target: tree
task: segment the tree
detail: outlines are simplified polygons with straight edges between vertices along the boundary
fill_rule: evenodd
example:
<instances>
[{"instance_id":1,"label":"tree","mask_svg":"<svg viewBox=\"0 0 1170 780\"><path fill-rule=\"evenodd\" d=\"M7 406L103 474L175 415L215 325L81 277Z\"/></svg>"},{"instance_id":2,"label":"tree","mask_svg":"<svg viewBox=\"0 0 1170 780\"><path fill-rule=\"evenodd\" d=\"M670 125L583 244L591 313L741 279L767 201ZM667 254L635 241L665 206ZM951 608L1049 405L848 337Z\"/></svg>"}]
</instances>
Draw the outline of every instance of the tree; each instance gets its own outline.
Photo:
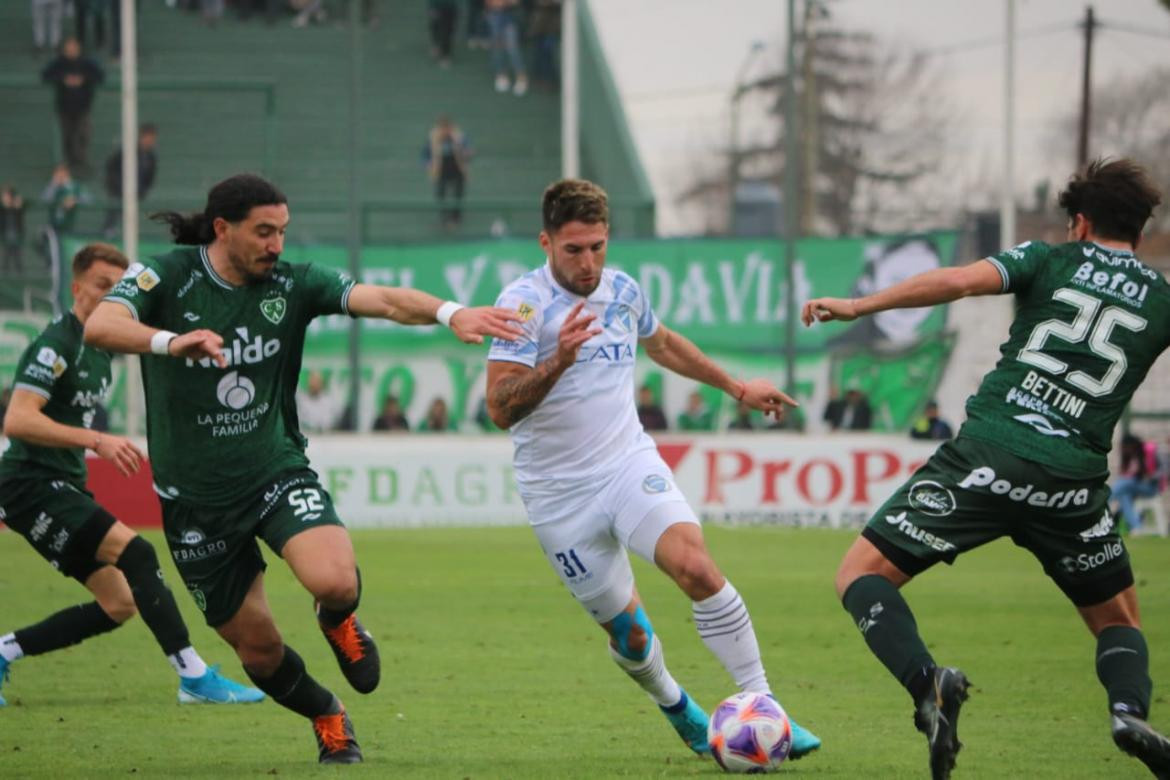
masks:
<instances>
[{"instance_id":1,"label":"tree","mask_svg":"<svg viewBox=\"0 0 1170 780\"><path fill-rule=\"evenodd\" d=\"M1164 66L1141 75L1118 78L1094 90L1091 101L1093 113L1090 119L1090 158L1127 156L1142 164L1164 192L1170 192L1170 160L1165 153L1170 146L1170 126L1164 120L1170 112L1170 94L1165 85L1170 76L1170 68ZM1067 153L1062 159L1072 160L1079 118L1077 111L1072 110L1058 118L1054 124L1054 145ZM1170 217L1164 208L1155 213L1156 225L1170 229Z\"/></svg>"},{"instance_id":2,"label":"tree","mask_svg":"<svg viewBox=\"0 0 1170 780\"><path fill-rule=\"evenodd\" d=\"M798 119L792 130L800 139L801 158L792 162L798 167L800 226L804 235L835 235L908 229L933 199L927 178L941 166L951 115L944 99L943 80L929 55L908 49L900 41L896 48L885 44L869 33L833 28L825 5L809 1L800 35L795 83ZM741 88L763 104L771 132L743 146L728 149L729 161L713 179L698 173L684 197L707 198L715 194L734 196L738 181L750 180L782 181L786 162L784 112L787 84L784 72L771 71Z\"/></svg>"}]
</instances>

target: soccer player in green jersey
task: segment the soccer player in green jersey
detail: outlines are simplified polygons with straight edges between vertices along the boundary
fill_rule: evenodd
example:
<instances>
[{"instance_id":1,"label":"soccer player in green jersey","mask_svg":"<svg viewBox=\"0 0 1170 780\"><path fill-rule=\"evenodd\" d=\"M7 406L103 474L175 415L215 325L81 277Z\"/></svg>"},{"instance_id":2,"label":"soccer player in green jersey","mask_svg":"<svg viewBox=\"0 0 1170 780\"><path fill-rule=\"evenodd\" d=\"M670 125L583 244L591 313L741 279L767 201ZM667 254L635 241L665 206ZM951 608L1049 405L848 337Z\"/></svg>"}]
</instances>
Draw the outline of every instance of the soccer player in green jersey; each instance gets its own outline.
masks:
<instances>
[{"instance_id":1,"label":"soccer player in green jersey","mask_svg":"<svg viewBox=\"0 0 1170 780\"><path fill-rule=\"evenodd\" d=\"M0 636L0 684L17 660L63 648L119 627L139 611L180 678L179 702L249 702L264 699L262 691L238 685L207 666L193 647L171 591L164 584L154 547L96 503L86 488L85 449L90 449L128 475L139 470L142 454L129 439L90 430L95 408L110 388L110 353L82 345L82 326L103 296L118 282L129 262L114 246L92 243L78 252L72 263L73 308L53 321L27 348L19 361L11 401L4 419L4 431L12 442L0 460L0 519L22 536L62 574L76 579L92 593L96 600L64 609L33 625Z\"/></svg>"},{"instance_id":2,"label":"soccer player in green jersey","mask_svg":"<svg viewBox=\"0 0 1170 780\"><path fill-rule=\"evenodd\" d=\"M465 308L413 289L358 284L342 273L312 264L291 264L279 259L290 217L286 196L262 177L241 173L212 187L204 211L189 215L163 214L180 249L132 267L96 310L86 326L85 342L115 351L142 354L149 446L156 488L162 500L164 529L174 562L206 620L234 648L251 680L280 704L313 721L321 763L354 763L362 757L342 703L308 674L300 656L282 640L266 600L259 537L284 560L314 599L318 621L349 683L362 694L373 691L380 679L376 644L355 616L362 588L350 539L305 455L294 399L307 326L315 316L330 314L383 318L410 325L446 323L463 342L482 343L484 336L514 338L516 313L488 307Z\"/></svg>"},{"instance_id":3,"label":"soccer player in green jersey","mask_svg":"<svg viewBox=\"0 0 1170 780\"><path fill-rule=\"evenodd\" d=\"M1096 161L1072 178L1058 201L1068 216L1068 242L1056 245L1029 242L969 265L928 271L868 296L854 299L818 298L803 305L802 322L848 320L890 309L930 306L968 296L1013 293L1019 305L999 360L967 404L967 419L955 440L945 443L876 513L842 560L836 579L837 592L871 650L909 692L915 704L915 724L928 738L932 777L948 778L960 747L956 724L969 684L961 670L936 665L898 588L939 561L950 563L963 552L1005 535L1029 551L1074 605L1097 641L1096 674L1107 691L1113 739L1120 749L1142 760L1158 778L1170 778L1170 742L1147 723L1152 689L1129 557L1108 510L1107 459L1116 422L1156 359L1170 343L1170 285L1135 256L1144 226L1162 197L1142 169L1130 160Z\"/></svg>"}]
</instances>

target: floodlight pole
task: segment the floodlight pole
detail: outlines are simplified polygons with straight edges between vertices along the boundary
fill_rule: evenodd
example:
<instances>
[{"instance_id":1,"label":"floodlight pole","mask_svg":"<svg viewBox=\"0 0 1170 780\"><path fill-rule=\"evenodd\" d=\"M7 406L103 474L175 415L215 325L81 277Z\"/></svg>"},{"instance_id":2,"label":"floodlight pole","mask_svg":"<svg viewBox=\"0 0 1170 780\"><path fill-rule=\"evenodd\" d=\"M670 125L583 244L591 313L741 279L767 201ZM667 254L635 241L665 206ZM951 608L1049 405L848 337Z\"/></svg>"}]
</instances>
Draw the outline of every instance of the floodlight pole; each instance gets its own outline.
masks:
<instances>
[{"instance_id":1,"label":"floodlight pole","mask_svg":"<svg viewBox=\"0 0 1170 780\"><path fill-rule=\"evenodd\" d=\"M122 244L124 253L131 262L138 262L139 256L138 152L137 57L135 0L117 0L120 4L121 66L121 88L122 210ZM138 435L140 431L140 416L139 411L142 389L140 378L141 365L139 360L125 356L126 375L125 412L125 432L129 435Z\"/></svg>"},{"instance_id":2,"label":"floodlight pole","mask_svg":"<svg viewBox=\"0 0 1170 780\"><path fill-rule=\"evenodd\" d=\"M1001 188L1000 223L1000 248L1006 248L1016 244L1016 212L1014 196L1014 127L1015 121L1014 102L1015 50L1015 0L1006 0L1005 58L1004 67L1004 128L1004 158Z\"/></svg>"},{"instance_id":3,"label":"floodlight pole","mask_svg":"<svg viewBox=\"0 0 1170 780\"><path fill-rule=\"evenodd\" d=\"M796 130L796 84L795 80L796 58L796 0L788 0L786 87L784 108L785 145L783 212L784 222L785 276L785 385L790 395L795 392L796 356L796 322L795 266L797 255L796 241L799 230L797 165L799 158L799 139Z\"/></svg>"},{"instance_id":4,"label":"floodlight pole","mask_svg":"<svg viewBox=\"0 0 1170 780\"><path fill-rule=\"evenodd\" d=\"M349 0L350 62L348 172L349 177L348 208L348 269L351 276L360 281L361 250L363 241L361 211L361 115L362 47L361 0ZM347 396L348 400L349 422L356 431L358 427L360 395L360 319L351 318L348 336L348 366L350 374L350 383Z\"/></svg>"},{"instance_id":5,"label":"floodlight pole","mask_svg":"<svg viewBox=\"0 0 1170 780\"><path fill-rule=\"evenodd\" d=\"M562 178L576 178L580 176L580 52L578 4L587 0L564 0L562 12L562 67L561 108Z\"/></svg>"}]
</instances>

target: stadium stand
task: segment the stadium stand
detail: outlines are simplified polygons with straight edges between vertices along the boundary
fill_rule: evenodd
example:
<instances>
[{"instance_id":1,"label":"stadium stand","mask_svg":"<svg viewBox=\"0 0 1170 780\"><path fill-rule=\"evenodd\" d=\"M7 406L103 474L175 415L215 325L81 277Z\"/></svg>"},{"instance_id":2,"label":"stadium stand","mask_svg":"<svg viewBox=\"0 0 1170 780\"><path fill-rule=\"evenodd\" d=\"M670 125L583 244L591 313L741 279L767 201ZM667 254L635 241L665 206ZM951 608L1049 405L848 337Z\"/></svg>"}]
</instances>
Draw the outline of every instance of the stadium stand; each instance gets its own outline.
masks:
<instances>
[{"instance_id":1,"label":"stadium stand","mask_svg":"<svg viewBox=\"0 0 1170 780\"><path fill-rule=\"evenodd\" d=\"M240 22L230 13L214 28L201 23L198 15L169 8L161 1L139 3L139 118L159 125L159 174L145 209L195 207L213 182L240 169L265 172L286 191L295 209L290 238L297 243L345 242L348 234L351 32L342 20L295 29L283 15L271 25L258 18ZM459 46L452 69L439 69L430 59L425 0L386 3L379 26L362 28L360 47L360 136L358 162L363 244L444 239L422 156L428 129L440 113L452 114L469 136L474 151L461 236L532 233L538 226L537 204L540 190L560 173L560 110L558 94L533 91L522 98L494 92L488 53ZM33 54L28 3L0 3L0 126L0 182L13 182L29 199L27 235L35 236L43 223L44 206L35 202L59 153L51 92L38 78L47 57ZM583 175L603 181L612 194L616 235L650 235L653 230L653 203L587 8L582 14ZM103 213L100 165L119 140L119 65L99 53L107 78L94 106L90 156L95 169L85 181L95 201L79 221L79 232L95 236ZM158 227L143 226L143 238L162 237ZM9 295L0 306L16 305Z\"/></svg>"}]
</instances>

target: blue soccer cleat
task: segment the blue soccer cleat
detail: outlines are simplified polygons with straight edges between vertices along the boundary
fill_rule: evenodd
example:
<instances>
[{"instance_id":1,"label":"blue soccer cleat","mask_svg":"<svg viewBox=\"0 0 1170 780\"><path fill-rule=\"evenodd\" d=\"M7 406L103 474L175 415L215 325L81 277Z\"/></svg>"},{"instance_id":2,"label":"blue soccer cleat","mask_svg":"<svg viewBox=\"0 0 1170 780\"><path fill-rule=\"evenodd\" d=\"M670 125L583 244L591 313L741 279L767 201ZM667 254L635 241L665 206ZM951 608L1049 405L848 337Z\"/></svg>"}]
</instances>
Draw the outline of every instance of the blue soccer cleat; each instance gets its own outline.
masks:
<instances>
[{"instance_id":1,"label":"blue soccer cleat","mask_svg":"<svg viewBox=\"0 0 1170 780\"><path fill-rule=\"evenodd\" d=\"M699 705L680 689L682 697L678 703L670 707L660 706L665 716L688 747L697 754L702 755L709 754L711 750L708 741L708 716Z\"/></svg>"},{"instance_id":2,"label":"blue soccer cleat","mask_svg":"<svg viewBox=\"0 0 1170 780\"><path fill-rule=\"evenodd\" d=\"M2 687L3 682L8 679L10 662L1 655L0 656L0 687ZM1 693L0 696L0 707L6 706L7 702Z\"/></svg>"},{"instance_id":3,"label":"blue soccer cleat","mask_svg":"<svg viewBox=\"0 0 1170 780\"><path fill-rule=\"evenodd\" d=\"M181 678L178 699L180 703L251 703L263 701L266 695L260 690L237 683L219 674L219 665L209 666L205 674L197 678Z\"/></svg>"},{"instance_id":4,"label":"blue soccer cleat","mask_svg":"<svg viewBox=\"0 0 1170 780\"><path fill-rule=\"evenodd\" d=\"M795 720L789 717L792 736L792 743L788 757L792 760L798 760L820 748L822 743L819 737L798 724ZM778 702L774 694L768 693L769 697Z\"/></svg>"},{"instance_id":5,"label":"blue soccer cleat","mask_svg":"<svg viewBox=\"0 0 1170 780\"><path fill-rule=\"evenodd\" d=\"M797 760L820 748L822 744L820 738L800 725L795 721L790 719L792 735L792 743L789 755L790 760Z\"/></svg>"}]
</instances>

